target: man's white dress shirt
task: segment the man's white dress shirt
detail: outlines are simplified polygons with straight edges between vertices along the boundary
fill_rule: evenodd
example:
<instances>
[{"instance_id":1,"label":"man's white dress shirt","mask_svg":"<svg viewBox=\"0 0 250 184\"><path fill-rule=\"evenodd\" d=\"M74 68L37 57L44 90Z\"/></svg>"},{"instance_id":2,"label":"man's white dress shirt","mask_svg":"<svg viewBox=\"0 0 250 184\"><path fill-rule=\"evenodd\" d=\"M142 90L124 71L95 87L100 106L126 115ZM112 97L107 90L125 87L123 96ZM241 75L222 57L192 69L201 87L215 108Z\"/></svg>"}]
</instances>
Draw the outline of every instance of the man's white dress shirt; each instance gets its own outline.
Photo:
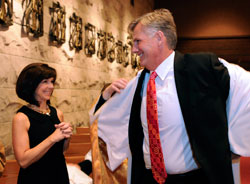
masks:
<instances>
[{"instance_id":1,"label":"man's white dress shirt","mask_svg":"<svg viewBox=\"0 0 250 184\"><path fill-rule=\"evenodd\" d=\"M165 166L167 173L171 174L184 173L198 168L193 157L190 145L181 110L177 94L174 76L174 72L173 68L174 62L174 57L175 53L174 52L159 65L155 71L158 75L155 80L157 93L157 106L158 114L159 130L162 149L164 158ZM144 160L147 168L151 168L150 152L149 145L148 131L146 109L147 84L149 79L150 74L146 73L143 85L143 90L141 110L141 115L142 125L144 133L144 142L143 146Z\"/></svg>"}]
</instances>

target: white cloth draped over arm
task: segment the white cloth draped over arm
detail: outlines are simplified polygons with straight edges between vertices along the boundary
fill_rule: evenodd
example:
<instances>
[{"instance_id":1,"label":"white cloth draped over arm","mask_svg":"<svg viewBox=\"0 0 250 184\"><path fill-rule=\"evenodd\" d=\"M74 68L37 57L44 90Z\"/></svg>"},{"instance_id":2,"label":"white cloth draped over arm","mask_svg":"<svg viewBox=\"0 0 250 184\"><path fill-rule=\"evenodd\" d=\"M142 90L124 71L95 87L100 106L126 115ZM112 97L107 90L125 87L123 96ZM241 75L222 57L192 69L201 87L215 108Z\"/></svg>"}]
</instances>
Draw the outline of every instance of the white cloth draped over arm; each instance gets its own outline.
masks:
<instances>
[{"instance_id":1,"label":"white cloth draped over arm","mask_svg":"<svg viewBox=\"0 0 250 184\"><path fill-rule=\"evenodd\" d=\"M227 67L230 77L230 89L229 96L227 102L227 115L228 117L229 139L231 150L234 153L243 156L250 156L250 73L239 66L234 64L231 64L222 59L219 60Z\"/></svg>"},{"instance_id":2,"label":"white cloth draped over arm","mask_svg":"<svg viewBox=\"0 0 250 184\"><path fill-rule=\"evenodd\" d=\"M94 113L95 106L89 111L90 119L90 125L98 118L98 136L106 143L109 161L110 162L106 163L109 168L113 171L127 158L130 156L130 152L128 140L128 127L132 102L137 83L140 73L129 82L124 90L121 90L121 93L117 93L100 107L96 113Z\"/></svg>"}]
</instances>

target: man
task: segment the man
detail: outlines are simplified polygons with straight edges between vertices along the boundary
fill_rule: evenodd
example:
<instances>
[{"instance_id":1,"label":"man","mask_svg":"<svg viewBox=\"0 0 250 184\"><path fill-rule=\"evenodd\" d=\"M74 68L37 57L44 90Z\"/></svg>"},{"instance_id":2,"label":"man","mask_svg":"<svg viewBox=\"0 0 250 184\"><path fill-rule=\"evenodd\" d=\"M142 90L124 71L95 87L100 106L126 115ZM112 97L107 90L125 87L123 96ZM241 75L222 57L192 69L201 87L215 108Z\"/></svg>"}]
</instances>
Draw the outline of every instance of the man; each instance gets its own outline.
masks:
<instances>
[{"instance_id":1,"label":"man","mask_svg":"<svg viewBox=\"0 0 250 184\"><path fill-rule=\"evenodd\" d=\"M107 145L109 160L107 164L110 169L114 171L124 158L132 156L131 169L129 171L130 183L157 183L178 184L230 184L234 183L232 171L232 152L239 155L249 156L250 146L248 142L250 131L249 119L250 104L249 100L250 84L250 74L238 66L232 65L210 53L186 54L184 55L174 50L177 42L176 27L171 13L165 9L159 9L138 18L129 25L129 30L133 37L133 52L140 56L140 65L146 68L127 84L124 79L116 81L104 90L98 104L90 111L92 123L98 118L98 134ZM120 92L120 88L125 90L111 97L114 92ZM102 105L107 100L109 101Z\"/></svg>"}]
</instances>

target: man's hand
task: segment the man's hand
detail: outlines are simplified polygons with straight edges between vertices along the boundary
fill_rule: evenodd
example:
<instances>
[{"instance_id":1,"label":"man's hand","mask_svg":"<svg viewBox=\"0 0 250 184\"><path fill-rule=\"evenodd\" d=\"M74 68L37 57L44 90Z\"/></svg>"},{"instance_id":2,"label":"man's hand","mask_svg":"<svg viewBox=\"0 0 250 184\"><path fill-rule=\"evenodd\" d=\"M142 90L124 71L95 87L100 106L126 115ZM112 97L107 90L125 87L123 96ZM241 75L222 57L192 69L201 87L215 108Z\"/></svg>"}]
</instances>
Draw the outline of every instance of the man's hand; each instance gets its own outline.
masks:
<instances>
[{"instance_id":1,"label":"man's hand","mask_svg":"<svg viewBox=\"0 0 250 184\"><path fill-rule=\"evenodd\" d=\"M122 79L119 79L114 81L103 91L102 96L105 100L108 100L114 92L116 92L120 93L120 90L125 88L128 82L126 79L120 78Z\"/></svg>"}]
</instances>

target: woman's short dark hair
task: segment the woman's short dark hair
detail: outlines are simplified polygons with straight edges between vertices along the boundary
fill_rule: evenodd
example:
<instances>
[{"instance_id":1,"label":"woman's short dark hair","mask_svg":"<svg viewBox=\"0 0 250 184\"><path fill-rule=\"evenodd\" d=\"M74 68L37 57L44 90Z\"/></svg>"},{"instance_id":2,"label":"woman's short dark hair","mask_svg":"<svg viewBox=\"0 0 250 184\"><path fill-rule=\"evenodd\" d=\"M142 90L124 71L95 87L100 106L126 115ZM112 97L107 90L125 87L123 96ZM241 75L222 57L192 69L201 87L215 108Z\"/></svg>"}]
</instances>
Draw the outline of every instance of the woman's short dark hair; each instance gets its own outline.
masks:
<instances>
[{"instance_id":1,"label":"woman's short dark hair","mask_svg":"<svg viewBox=\"0 0 250 184\"><path fill-rule=\"evenodd\" d=\"M56 70L46 64L42 63L33 63L28 65L21 71L21 72L17 80L16 85L16 92L18 97L22 99L31 104L33 104L39 106L39 104L37 100L36 101L35 96L34 94L36 89L41 81L45 79L54 78L54 82L56 79ZM47 103L49 104L50 102L48 101Z\"/></svg>"}]
</instances>

